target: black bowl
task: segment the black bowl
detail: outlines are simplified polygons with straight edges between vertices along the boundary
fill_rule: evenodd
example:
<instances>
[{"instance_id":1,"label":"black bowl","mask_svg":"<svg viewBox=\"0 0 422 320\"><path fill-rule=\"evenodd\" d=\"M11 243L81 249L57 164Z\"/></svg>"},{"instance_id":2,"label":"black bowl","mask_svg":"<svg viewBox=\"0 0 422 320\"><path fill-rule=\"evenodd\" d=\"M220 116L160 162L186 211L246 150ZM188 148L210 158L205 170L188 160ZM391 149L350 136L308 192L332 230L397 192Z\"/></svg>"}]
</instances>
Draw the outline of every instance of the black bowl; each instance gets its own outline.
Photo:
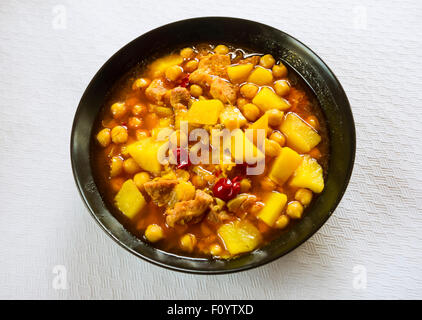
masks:
<instances>
[{"instance_id":1,"label":"black bowl","mask_svg":"<svg viewBox=\"0 0 422 320\"><path fill-rule=\"evenodd\" d=\"M348 100L342 87L333 73L323 61L305 45L289 35L269 26L248 20L220 17L206 17L180 21L157 28L135 39L112 56L95 75L86 90L79 104L74 120L71 137L71 162L76 183L83 199L94 218L108 235L124 248L139 257L155 264L175 270L206 274L226 273L244 270L259 266L281 257L301 244L317 231L333 213L344 193L351 175L355 154L355 130L353 117ZM179 256L156 249L129 233L107 208L94 181L90 160L90 147L94 123L109 91L116 82L133 67L142 61L147 61L153 56L170 52L174 49L203 42L224 43L239 47L250 48L262 53L269 53L293 69L308 85L315 94L325 115L329 130L330 140L330 162L324 190L308 209L306 215L288 231L269 244L253 252L232 260L217 260L199 259Z\"/></svg>"}]
</instances>

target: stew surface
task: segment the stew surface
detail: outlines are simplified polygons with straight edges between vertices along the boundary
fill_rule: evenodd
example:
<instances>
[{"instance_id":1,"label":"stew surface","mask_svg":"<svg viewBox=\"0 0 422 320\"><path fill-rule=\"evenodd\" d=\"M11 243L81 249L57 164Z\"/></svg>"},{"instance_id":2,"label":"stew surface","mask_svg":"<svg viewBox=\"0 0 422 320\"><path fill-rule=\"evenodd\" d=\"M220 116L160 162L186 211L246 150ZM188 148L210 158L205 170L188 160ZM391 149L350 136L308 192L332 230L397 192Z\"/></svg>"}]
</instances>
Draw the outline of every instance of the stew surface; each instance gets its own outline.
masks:
<instances>
[{"instance_id":1,"label":"stew surface","mask_svg":"<svg viewBox=\"0 0 422 320\"><path fill-rule=\"evenodd\" d=\"M194 47L185 48L154 60L146 66L138 66L116 84L99 116L93 133L92 164L102 197L125 227L138 237L162 250L188 256L228 259L253 250L269 242L283 232L289 232L289 226L306 214L306 209L323 189L329 155L329 141L324 117L312 92L280 61L268 54L260 54L224 45L201 44Z\"/></svg>"}]
</instances>

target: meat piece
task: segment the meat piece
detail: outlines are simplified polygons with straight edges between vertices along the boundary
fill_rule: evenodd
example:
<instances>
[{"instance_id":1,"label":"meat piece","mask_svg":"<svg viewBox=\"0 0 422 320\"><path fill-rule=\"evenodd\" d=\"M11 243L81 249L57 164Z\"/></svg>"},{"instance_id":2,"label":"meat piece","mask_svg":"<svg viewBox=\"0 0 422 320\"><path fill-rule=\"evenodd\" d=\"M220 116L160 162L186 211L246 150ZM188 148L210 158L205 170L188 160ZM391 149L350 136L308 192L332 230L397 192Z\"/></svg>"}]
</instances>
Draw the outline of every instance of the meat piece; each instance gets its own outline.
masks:
<instances>
[{"instance_id":1,"label":"meat piece","mask_svg":"<svg viewBox=\"0 0 422 320\"><path fill-rule=\"evenodd\" d=\"M210 90L210 94L211 94L213 98L221 100L224 103L229 103L234 104L236 100L237 96L237 87L232 84L222 79L217 77L218 78L214 78L211 84Z\"/></svg>"},{"instance_id":2,"label":"meat piece","mask_svg":"<svg viewBox=\"0 0 422 320\"><path fill-rule=\"evenodd\" d=\"M163 81L159 79L154 79L145 91L145 94L148 99L157 104L161 102L167 91L167 89L164 85Z\"/></svg>"},{"instance_id":3,"label":"meat piece","mask_svg":"<svg viewBox=\"0 0 422 320\"><path fill-rule=\"evenodd\" d=\"M204 87L211 84L213 76L222 77L227 77L227 73L226 68L230 65L231 61L229 56L225 55L215 54L211 54L201 58L198 67L198 69L191 73L189 79L190 83L197 84Z\"/></svg>"},{"instance_id":4,"label":"meat piece","mask_svg":"<svg viewBox=\"0 0 422 320\"><path fill-rule=\"evenodd\" d=\"M155 180L147 182L144 185L145 190L151 198L153 202L159 206L163 206L168 204L172 200L173 196L172 192L177 184L179 183L178 180L172 179L173 180L162 179L158 179L160 180Z\"/></svg>"},{"instance_id":5,"label":"meat piece","mask_svg":"<svg viewBox=\"0 0 422 320\"><path fill-rule=\"evenodd\" d=\"M254 55L256 56L251 56L247 58L243 59L238 62L240 64L245 64L250 63L254 65L258 64L259 60L260 60L260 56Z\"/></svg>"},{"instance_id":6,"label":"meat piece","mask_svg":"<svg viewBox=\"0 0 422 320\"><path fill-rule=\"evenodd\" d=\"M181 201L176 203L172 209L166 209L166 222L168 226L173 227L177 223L182 225L188 223L194 219L199 221L200 218L205 212L213 202L213 197L201 190L196 190L195 199L186 201Z\"/></svg>"},{"instance_id":7,"label":"meat piece","mask_svg":"<svg viewBox=\"0 0 422 320\"><path fill-rule=\"evenodd\" d=\"M204 69L198 69L193 72L190 75L189 79L190 83L197 84L203 87L204 87L211 84L212 78L212 76Z\"/></svg>"},{"instance_id":8,"label":"meat piece","mask_svg":"<svg viewBox=\"0 0 422 320\"><path fill-rule=\"evenodd\" d=\"M180 104L184 105L185 106L187 105L190 99L190 95L189 91L185 88L179 86L175 88L170 91L170 104L173 108L180 109Z\"/></svg>"},{"instance_id":9,"label":"meat piece","mask_svg":"<svg viewBox=\"0 0 422 320\"><path fill-rule=\"evenodd\" d=\"M227 73L226 69L230 64L231 63L229 55L212 54L210 55L206 56L200 60L198 67L199 70L203 70L207 72L208 74L221 77L227 77Z\"/></svg>"},{"instance_id":10,"label":"meat piece","mask_svg":"<svg viewBox=\"0 0 422 320\"><path fill-rule=\"evenodd\" d=\"M291 107L290 111L294 111L298 106L299 104L303 106L307 105L308 103L306 96L306 95L303 91L295 89L296 88L291 88L287 97L288 102L290 103Z\"/></svg>"}]
</instances>

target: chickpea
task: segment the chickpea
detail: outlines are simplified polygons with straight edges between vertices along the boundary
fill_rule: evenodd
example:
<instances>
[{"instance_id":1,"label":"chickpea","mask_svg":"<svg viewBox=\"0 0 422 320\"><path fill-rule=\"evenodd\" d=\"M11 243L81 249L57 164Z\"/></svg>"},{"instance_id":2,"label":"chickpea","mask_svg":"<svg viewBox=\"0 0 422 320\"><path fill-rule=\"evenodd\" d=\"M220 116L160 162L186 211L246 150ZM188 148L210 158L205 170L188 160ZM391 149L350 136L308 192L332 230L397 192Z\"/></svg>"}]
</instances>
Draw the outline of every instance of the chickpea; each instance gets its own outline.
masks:
<instances>
[{"instance_id":1,"label":"chickpea","mask_svg":"<svg viewBox=\"0 0 422 320\"><path fill-rule=\"evenodd\" d=\"M303 209L303 208L302 204L298 201L293 201L289 203L286 210L286 213L290 218L294 219L298 219L302 217Z\"/></svg>"},{"instance_id":2,"label":"chickpea","mask_svg":"<svg viewBox=\"0 0 422 320\"><path fill-rule=\"evenodd\" d=\"M192 184L197 188L204 188L207 184L207 182L202 176L198 175L194 175L192 178Z\"/></svg>"},{"instance_id":3,"label":"chickpea","mask_svg":"<svg viewBox=\"0 0 422 320\"><path fill-rule=\"evenodd\" d=\"M133 106L131 111L134 116L142 116L146 114L147 112L147 107L145 105L137 104Z\"/></svg>"},{"instance_id":4,"label":"chickpea","mask_svg":"<svg viewBox=\"0 0 422 320\"><path fill-rule=\"evenodd\" d=\"M251 183L250 179L245 178L240 181L240 189L241 193L247 192L249 191L251 187Z\"/></svg>"},{"instance_id":5,"label":"chickpea","mask_svg":"<svg viewBox=\"0 0 422 320\"><path fill-rule=\"evenodd\" d=\"M249 102L246 99L242 98L238 98L237 101L237 105L239 109L240 107L240 109Z\"/></svg>"},{"instance_id":6,"label":"chickpea","mask_svg":"<svg viewBox=\"0 0 422 320\"><path fill-rule=\"evenodd\" d=\"M147 113L144 118L145 128L149 130L151 130L157 126L159 121L159 118L156 113Z\"/></svg>"},{"instance_id":7,"label":"chickpea","mask_svg":"<svg viewBox=\"0 0 422 320\"><path fill-rule=\"evenodd\" d=\"M113 104L110 109L113 116L113 118L118 119L122 117L126 114L127 110L125 103L121 103L117 102Z\"/></svg>"},{"instance_id":8,"label":"chickpea","mask_svg":"<svg viewBox=\"0 0 422 320\"><path fill-rule=\"evenodd\" d=\"M128 138L128 134L127 129L123 126L115 126L111 131L111 138L114 143L119 144L126 143Z\"/></svg>"},{"instance_id":9,"label":"chickpea","mask_svg":"<svg viewBox=\"0 0 422 320\"><path fill-rule=\"evenodd\" d=\"M288 94L290 90L290 86L288 82L289 81L283 80L279 80L275 82L274 85L275 92L280 96L284 96Z\"/></svg>"},{"instance_id":10,"label":"chickpea","mask_svg":"<svg viewBox=\"0 0 422 320\"><path fill-rule=\"evenodd\" d=\"M177 65L173 65L175 66L171 66L166 69L165 74L166 78L171 81L176 81L183 73L183 68Z\"/></svg>"},{"instance_id":11,"label":"chickpea","mask_svg":"<svg viewBox=\"0 0 422 320\"><path fill-rule=\"evenodd\" d=\"M276 228L281 229L285 228L288 224L290 220L289 216L283 214L276 220L275 225Z\"/></svg>"},{"instance_id":12,"label":"chickpea","mask_svg":"<svg viewBox=\"0 0 422 320\"><path fill-rule=\"evenodd\" d=\"M240 88L240 92L242 96L249 99L253 99L257 93L258 92L258 88L256 85L252 84L245 84Z\"/></svg>"},{"instance_id":13,"label":"chickpea","mask_svg":"<svg viewBox=\"0 0 422 320\"><path fill-rule=\"evenodd\" d=\"M259 108L255 105L251 103L246 103L242 108L242 112L246 119L250 121L254 121L259 117L260 113L260 112Z\"/></svg>"},{"instance_id":14,"label":"chickpea","mask_svg":"<svg viewBox=\"0 0 422 320\"><path fill-rule=\"evenodd\" d=\"M111 130L108 128L103 128L97 135L97 140L102 147L106 147L110 144L111 140L111 136L110 134Z\"/></svg>"},{"instance_id":15,"label":"chickpea","mask_svg":"<svg viewBox=\"0 0 422 320\"><path fill-rule=\"evenodd\" d=\"M281 146L275 141L269 139L265 139L265 155L269 157L276 157L281 151Z\"/></svg>"},{"instance_id":16,"label":"chickpea","mask_svg":"<svg viewBox=\"0 0 422 320\"><path fill-rule=\"evenodd\" d=\"M137 117L130 117L128 121L128 127L131 129L137 129L141 127L143 122L141 121L143 120Z\"/></svg>"},{"instance_id":17,"label":"chickpea","mask_svg":"<svg viewBox=\"0 0 422 320\"><path fill-rule=\"evenodd\" d=\"M288 72L286 67L281 63L278 65L274 65L272 69L273 76L276 78L284 78L286 77Z\"/></svg>"},{"instance_id":18,"label":"chickpea","mask_svg":"<svg viewBox=\"0 0 422 320\"><path fill-rule=\"evenodd\" d=\"M163 230L159 225L155 224L150 224L146 229L144 234L147 240L151 242L156 242L160 240L164 237Z\"/></svg>"},{"instance_id":19,"label":"chickpea","mask_svg":"<svg viewBox=\"0 0 422 320\"><path fill-rule=\"evenodd\" d=\"M227 46L223 45L217 45L214 50L215 53L223 55L227 54L229 52L229 48Z\"/></svg>"},{"instance_id":20,"label":"chickpea","mask_svg":"<svg viewBox=\"0 0 422 320\"><path fill-rule=\"evenodd\" d=\"M135 175L133 179L134 182L140 191L144 191L144 183L148 182L150 179L150 177L148 173L146 172L142 172L135 174Z\"/></svg>"},{"instance_id":21,"label":"chickpea","mask_svg":"<svg viewBox=\"0 0 422 320\"><path fill-rule=\"evenodd\" d=\"M301 188L297 190L295 194L295 199L299 201L304 206L305 206L309 205L312 200L313 194L312 195L312 191L309 190L304 188Z\"/></svg>"},{"instance_id":22,"label":"chickpea","mask_svg":"<svg viewBox=\"0 0 422 320\"><path fill-rule=\"evenodd\" d=\"M196 246L197 241L195 235L191 234L185 234L185 235L181 237L180 242L181 247L186 251L191 252L193 251L195 246Z\"/></svg>"},{"instance_id":23,"label":"chickpea","mask_svg":"<svg viewBox=\"0 0 422 320\"><path fill-rule=\"evenodd\" d=\"M135 90L143 89L149 86L151 80L147 78L138 78L140 79L136 79L132 85L132 89Z\"/></svg>"},{"instance_id":24,"label":"chickpea","mask_svg":"<svg viewBox=\"0 0 422 320\"><path fill-rule=\"evenodd\" d=\"M136 139L139 140L140 140L149 136L150 135L148 130L143 129L139 129L137 130L136 131Z\"/></svg>"},{"instance_id":25,"label":"chickpea","mask_svg":"<svg viewBox=\"0 0 422 320\"><path fill-rule=\"evenodd\" d=\"M190 60L192 61L188 61L184 66L184 70L187 72L191 72L195 71L198 67L199 63L198 60Z\"/></svg>"},{"instance_id":26,"label":"chickpea","mask_svg":"<svg viewBox=\"0 0 422 320\"><path fill-rule=\"evenodd\" d=\"M118 178L114 178L110 179L110 185L112 189L114 192L118 192L121 188L125 180L123 177L116 177Z\"/></svg>"},{"instance_id":27,"label":"chickpea","mask_svg":"<svg viewBox=\"0 0 422 320\"><path fill-rule=\"evenodd\" d=\"M126 173L132 175L140 171L141 169L134 159L132 158L127 158L123 163L123 167Z\"/></svg>"},{"instance_id":28,"label":"chickpea","mask_svg":"<svg viewBox=\"0 0 422 320\"><path fill-rule=\"evenodd\" d=\"M222 247L218 244L212 244L210 247L210 253L214 256L219 256L222 252L223 251Z\"/></svg>"},{"instance_id":29,"label":"chickpea","mask_svg":"<svg viewBox=\"0 0 422 320\"><path fill-rule=\"evenodd\" d=\"M285 145L286 139L284 135L278 131L274 131L270 136L270 138L269 139L274 141L277 142L282 148Z\"/></svg>"},{"instance_id":30,"label":"chickpea","mask_svg":"<svg viewBox=\"0 0 422 320\"><path fill-rule=\"evenodd\" d=\"M238 119L232 118L230 118L225 121L225 127L230 130L234 130L234 129L238 128Z\"/></svg>"},{"instance_id":31,"label":"chickpea","mask_svg":"<svg viewBox=\"0 0 422 320\"><path fill-rule=\"evenodd\" d=\"M115 157L112 157L110 165L110 175L111 177L115 177L121 174L123 170L123 160L122 158L118 156L113 156Z\"/></svg>"},{"instance_id":32,"label":"chickpea","mask_svg":"<svg viewBox=\"0 0 422 320\"><path fill-rule=\"evenodd\" d=\"M265 112L268 113L268 119L269 125L275 127L279 126L282 122L283 120L284 112L280 110L276 109L271 109Z\"/></svg>"},{"instance_id":33,"label":"chickpea","mask_svg":"<svg viewBox=\"0 0 422 320\"><path fill-rule=\"evenodd\" d=\"M185 48L180 51L180 55L185 59L189 59L193 57L194 53L194 50L191 48L189 47L187 47Z\"/></svg>"},{"instance_id":34,"label":"chickpea","mask_svg":"<svg viewBox=\"0 0 422 320\"><path fill-rule=\"evenodd\" d=\"M122 145L121 148L120 152L123 158L126 159L131 156L129 155L131 154L129 154L127 145Z\"/></svg>"},{"instance_id":35,"label":"chickpea","mask_svg":"<svg viewBox=\"0 0 422 320\"><path fill-rule=\"evenodd\" d=\"M274 190L276 186L274 182L268 177L264 177L264 178L260 180L260 184L261 188L265 191L272 191Z\"/></svg>"},{"instance_id":36,"label":"chickpea","mask_svg":"<svg viewBox=\"0 0 422 320\"><path fill-rule=\"evenodd\" d=\"M195 97L199 97L200 96L203 94L203 90L202 89L199 85L194 84L190 86L190 94Z\"/></svg>"},{"instance_id":37,"label":"chickpea","mask_svg":"<svg viewBox=\"0 0 422 320\"><path fill-rule=\"evenodd\" d=\"M169 139L170 139L171 144L174 146L187 146L188 144L188 139L187 134L179 130L177 130L171 134Z\"/></svg>"},{"instance_id":38,"label":"chickpea","mask_svg":"<svg viewBox=\"0 0 422 320\"><path fill-rule=\"evenodd\" d=\"M263 67L268 69L272 68L275 63L275 60L272 55L268 54L266 54L260 58L260 60L259 64Z\"/></svg>"},{"instance_id":39,"label":"chickpea","mask_svg":"<svg viewBox=\"0 0 422 320\"><path fill-rule=\"evenodd\" d=\"M306 118L306 122L310 125L316 130L319 130L320 127L318 119L314 116L310 116Z\"/></svg>"}]
</instances>

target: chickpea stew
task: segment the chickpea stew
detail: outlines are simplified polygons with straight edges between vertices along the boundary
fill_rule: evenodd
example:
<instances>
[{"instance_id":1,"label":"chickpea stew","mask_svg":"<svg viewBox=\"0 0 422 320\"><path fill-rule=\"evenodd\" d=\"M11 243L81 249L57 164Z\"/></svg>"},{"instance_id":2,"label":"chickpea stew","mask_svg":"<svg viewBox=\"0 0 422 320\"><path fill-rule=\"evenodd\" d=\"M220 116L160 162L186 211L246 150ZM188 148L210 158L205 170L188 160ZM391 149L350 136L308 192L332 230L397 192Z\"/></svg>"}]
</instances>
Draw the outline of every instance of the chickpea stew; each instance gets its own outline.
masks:
<instances>
[{"instance_id":1,"label":"chickpea stew","mask_svg":"<svg viewBox=\"0 0 422 320\"><path fill-rule=\"evenodd\" d=\"M111 90L110 96L98 119L93 133L92 164L96 176L96 180L103 198L123 225L135 235L159 249L186 256L229 259L259 248L275 238L283 232L289 232L289 226L306 214L306 209L323 189L330 149L326 123L317 101L307 86L280 61L269 54L253 53L226 45L201 44L194 47L187 47L155 60L146 66L135 68ZM230 139L223 140L223 148L217 148L214 142L221 137L213 132L228 132ZM233 143L226 148L225 140ZM261 170L253 170L263 165Z\"/></svg>"}]
</instances>

